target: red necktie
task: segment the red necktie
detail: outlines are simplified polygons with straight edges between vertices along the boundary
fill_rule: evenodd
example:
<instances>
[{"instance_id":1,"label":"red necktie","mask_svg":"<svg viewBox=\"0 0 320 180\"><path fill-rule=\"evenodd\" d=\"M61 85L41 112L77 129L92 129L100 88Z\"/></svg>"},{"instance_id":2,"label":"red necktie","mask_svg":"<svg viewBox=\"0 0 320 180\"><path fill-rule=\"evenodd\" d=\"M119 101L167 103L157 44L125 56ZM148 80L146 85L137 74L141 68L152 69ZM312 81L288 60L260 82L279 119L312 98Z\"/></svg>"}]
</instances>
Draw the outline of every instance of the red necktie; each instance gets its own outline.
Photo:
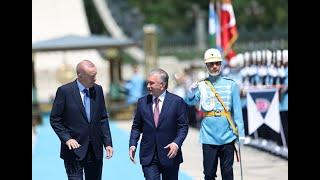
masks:
<instances>
[{"instance_id":1,"label":"red necktie","mask_svg":"<svg viewBox=\"0 0 320 180\"><path fill-rule=\"evenodd\" d=\"M157 128L159 117L159 113L160 115L159 108L159 103L160 99L159 98L155 98L154 102L155 100L154 114L154 119L155 125Z\"/></svg>"}]
</instances>

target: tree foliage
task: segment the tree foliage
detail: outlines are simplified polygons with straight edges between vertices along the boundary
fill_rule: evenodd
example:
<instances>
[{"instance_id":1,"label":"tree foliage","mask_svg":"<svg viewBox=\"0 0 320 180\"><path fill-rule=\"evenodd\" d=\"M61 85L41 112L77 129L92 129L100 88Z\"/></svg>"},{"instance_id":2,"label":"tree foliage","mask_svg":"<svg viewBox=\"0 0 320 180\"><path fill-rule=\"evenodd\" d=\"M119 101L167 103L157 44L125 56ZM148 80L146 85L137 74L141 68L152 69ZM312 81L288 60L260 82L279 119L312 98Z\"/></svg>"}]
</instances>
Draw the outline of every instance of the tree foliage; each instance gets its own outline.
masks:
<instances>
[{"instance_id":1,"label":"tree foliage","mask_svg":"<svg viewBox=\"0 0 320 180\"><path fill-rule=\"evenodd\" d=\"M151 23L155 24L159 27L160 35L159 42L169 41L169 44L173 42L178 42L182 39L184 43L194 42L195 20L195 6L198 6L204 13L206 20L208 17L208 10L209 0L127 0L121 0L130 3L132 7L136 7L143 16L144 21L143 23L147 24ZM288 0L234 0L232 2L240 35L238 41L246 41L259 40L264 41L274 39L287 39L288 33ZM91 32L95 34L108 34L92 3L92 0L84 0L87 16L89 21Z\"/></svg>"},{"instance_id":2,"label":"tree foliage","mask_svg":"<svg viewBox=\"0 0 320 180\"><path fill-rule=\"evenodd\" d=\"M233 5L237 21L238 26L241 27L252 30L253 29L271 29L275 27L283 28L287 28L288 24L288 0L267 0L269 1L261 0L239 0L233 2Z\"/></svg>"},{"instance_id":3,"label":"tree foliage","mask_svg":"<svg viewBox=\"0 0 320 180\"><path fill-rule=\"evenodd\" d=\"M153 23L159 25L166 32L172 33L174 31L185 29L189 28L193 24L193 20L192 7L196 2L193 0L128 0L132 5L136 6L145 17L145 23ZM206 8L206 4L207 0L198 0L196 3L200 5L203 5L202 8Z\"/></svg>"},{"instance_id":4,"label":"tree foliage","mask_svg":"<svg viewBox=\"0 0 320 180\"><path fill-rule=\"evenodd\" d=\"M252 32L260 32L267 34L268 32L277 33L287 36L288 26L288 0L235 0L232 2L236 17L237 25L240 31L251 33ZM196 0L198 1L190 0L127 0L134 6L136 6L145 17L145 23L153 23L159 25L167 34L179 31L188 32L194 28L194 17L192 9L195 3L205 12L207 18L209 0Z\"/></svg>"}]
</instances>

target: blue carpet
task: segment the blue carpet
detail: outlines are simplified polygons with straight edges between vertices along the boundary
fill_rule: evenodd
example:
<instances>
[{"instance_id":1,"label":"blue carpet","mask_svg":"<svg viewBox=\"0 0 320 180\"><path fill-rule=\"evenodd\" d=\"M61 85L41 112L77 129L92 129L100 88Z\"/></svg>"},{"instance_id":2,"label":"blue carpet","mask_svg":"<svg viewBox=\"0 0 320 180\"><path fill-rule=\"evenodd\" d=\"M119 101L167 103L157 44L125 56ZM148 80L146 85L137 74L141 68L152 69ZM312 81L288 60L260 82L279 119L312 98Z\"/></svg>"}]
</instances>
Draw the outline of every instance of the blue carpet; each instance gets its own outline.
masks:
<instances>
[{"instance_id":1,"label":"blue carpet","mask_svg":"<svg viewBox=\"0 0 320 180\"><path fill-rule=\"evenodd\" d=\"M54 132L50 125L49 120L49 116L45 115L43 118L43 124L37 127L37 137L35 146L34 151L32 155L32 180L63 180L67 179L64 167L63 160L59 158L60 152L60 141ZM139 163L139 148L136 154L136 160L137 164L133 164L130 160L128 155L128 151L129 133L126 132L117 127L115 122L110 121L110 125L113 142L114 150L114 154L112 158L108 159L104 158L103 163L103 169L102 180L144 180L142 169ZM192 178L185 173L181 171L179 173L179 180L191 180Z\"/></svg>"}]
</instances>

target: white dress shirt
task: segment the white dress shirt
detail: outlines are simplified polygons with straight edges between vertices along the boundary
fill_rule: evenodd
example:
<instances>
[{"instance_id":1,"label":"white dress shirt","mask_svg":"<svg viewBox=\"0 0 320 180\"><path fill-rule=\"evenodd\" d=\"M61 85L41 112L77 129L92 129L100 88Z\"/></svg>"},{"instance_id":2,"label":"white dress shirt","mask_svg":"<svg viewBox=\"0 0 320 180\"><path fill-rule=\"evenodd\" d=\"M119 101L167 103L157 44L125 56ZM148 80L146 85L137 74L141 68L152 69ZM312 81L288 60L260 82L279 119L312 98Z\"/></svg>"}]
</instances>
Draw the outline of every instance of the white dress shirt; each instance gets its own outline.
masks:
<instances>
[{"instance_id":1,"label":"white dress shirt","mask_svg":"<svg viewBox=\"0 0 320 180\"><path fill-rule=\"evenodd\" d=\"M159 113L161 113L162 108L164 101L166 93L166 91L165 91L158 97L159 99ZM153 102L152 109L154 113L155 107L155 98L157 97L153 96Z\"/></svg>"}]
</instances>

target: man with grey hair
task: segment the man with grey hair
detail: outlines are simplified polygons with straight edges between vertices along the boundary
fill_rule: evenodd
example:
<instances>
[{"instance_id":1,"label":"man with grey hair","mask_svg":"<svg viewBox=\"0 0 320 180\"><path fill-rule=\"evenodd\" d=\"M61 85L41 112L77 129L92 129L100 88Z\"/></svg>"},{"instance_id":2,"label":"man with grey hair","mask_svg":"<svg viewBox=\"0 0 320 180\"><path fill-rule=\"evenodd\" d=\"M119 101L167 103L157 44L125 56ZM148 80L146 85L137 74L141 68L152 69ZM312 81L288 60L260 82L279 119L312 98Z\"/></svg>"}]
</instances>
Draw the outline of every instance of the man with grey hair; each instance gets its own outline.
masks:
<instances>
[{"instance_id":1,"label":"man with grey hair","mask_svg":"<svg viewBox=\"0 0 320 180\"><path fill-rule=\"evenodd\" d=\"M149 94L139 99L138 102L136 112L133 121L129 144L129 156L132 162L135 162L134 158L136 150L141 133L142 133L142 137L140 149L140 161L145 179L150 180L160 180L161 175L163 180L177 180L180 163L183 162L181 147L187 135L188 131L187 106L182 98L167 91L169 75L163 69L152 69L148 76L147 87Z\"/></svg>"},{"instance_id":2,"label":"man with grey hair","mask_svg":"<svg viewBox=\"0 0 320 180\"><path fill-rule=\"evenodd\" d=\"M103 145L105 147L106 153L106 158L111 158L113 153L112 142L108 119L102 87L99 85L95 84L97 71L95 66L90 60L83 60L77 65L76 70L78 78L74 81L64 85L58 88L50 116L50 122L53 129L58 136L61 142L61 149L60 156L64 161L65 168L69 180L83 180L83 171L85 171L85 180L101 180L102 172Z\"/></svg>"}]
</instances>

